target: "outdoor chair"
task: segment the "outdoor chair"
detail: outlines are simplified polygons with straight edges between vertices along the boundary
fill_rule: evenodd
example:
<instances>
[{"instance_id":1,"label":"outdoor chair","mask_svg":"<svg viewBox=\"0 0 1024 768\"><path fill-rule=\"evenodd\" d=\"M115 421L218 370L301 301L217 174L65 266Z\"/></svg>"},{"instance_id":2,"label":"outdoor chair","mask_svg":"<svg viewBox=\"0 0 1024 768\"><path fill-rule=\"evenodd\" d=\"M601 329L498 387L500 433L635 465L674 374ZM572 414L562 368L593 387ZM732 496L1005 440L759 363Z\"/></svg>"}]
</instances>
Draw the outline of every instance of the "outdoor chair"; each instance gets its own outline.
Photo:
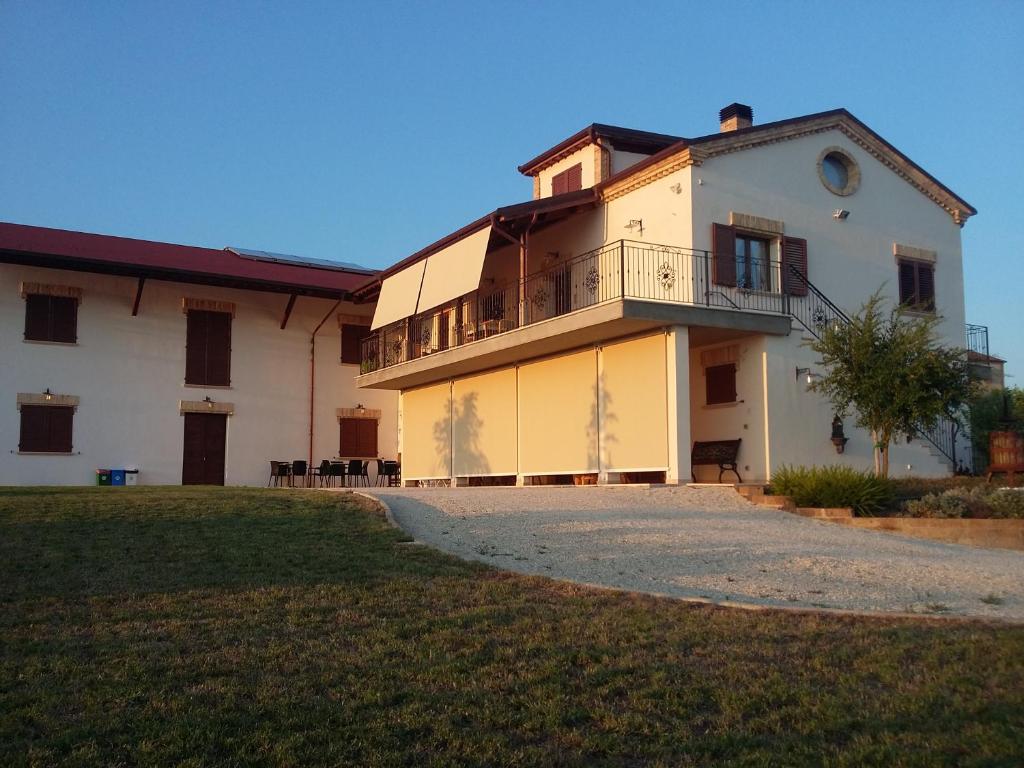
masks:
<instances>
[{"instance_id":1,"label":"outdoor chair","mask_svg":"<svg viewBox=\"0 0 1024 768\"><path fill-rule=\"evenodd\" d=\"M270 461L271 469L270 479L268 482L268 488L272 485L277 486L287 483L291 473L291 467L288 462Z\"/></svg>"},{"instance_id":2,"label":"outdoor chair","mask_svg":"<svg viewBox=\"0 0 1024 768\"><path fill-rule=\"evenodd\" d=\"M346 475L349 481L349 485L354 486L363 484L363 479L367 477L366 473L365 464L362 460L349 460Z\"/></svg>"},{"instance_id":3,"label":"outdoor chair","mask_svg":"<svg viewBox=\"0 0 1024 768\"><path fill-rule=\"evenodd\" d=\"M346 465L344 462L336 461L332 461L329 466L328 483L329 488L338 485L342 486L346 485L345 481Z\"/></svg>"},{"instance_id":4,"label":"outdoor chair","mask_svg":"<svg viewBox=\"0 0 1024 768\"><path fill-rule=\"evenodd\" d=\"M386 478L385 461L381 459L376 459L377 471L375 481L375 485L379 486L383 486Z\"/></svg>"},{"instance_id":5,"label":"outdoor chair","mask_svg":"<svg viewBox=\"0 0 1024 768\"><path fill-rule=\"evenodd\" d=\"M398 461L394 461L384 460L384 466L387 486L390 487L401 486L401 467Z\"/></svg>"},{"instance_id":6,"label":"outdoor chair","mask_svg":"<svg viewBox=\"0 0 1024 768\"><path fill-rule=\"evenodd\" d=\"M292 485L294 485L295 479L299 477L303 478L303 487L308 487L308 465L306 460L296 460L292 462Z\"/></svg>"},{"instance_id":7,"label":"outdoor chair","mask_svg":"<svg viewBox=\"0 0 1024 768\"><path fill-rule=\"evenodd\" d=\"M323 487L325 479L329 479L331 464L329 460L325 459L320 462L319 467L313 468L310 473L311 483L316 481L320 487Z\"/></svg>"}]
</instances>

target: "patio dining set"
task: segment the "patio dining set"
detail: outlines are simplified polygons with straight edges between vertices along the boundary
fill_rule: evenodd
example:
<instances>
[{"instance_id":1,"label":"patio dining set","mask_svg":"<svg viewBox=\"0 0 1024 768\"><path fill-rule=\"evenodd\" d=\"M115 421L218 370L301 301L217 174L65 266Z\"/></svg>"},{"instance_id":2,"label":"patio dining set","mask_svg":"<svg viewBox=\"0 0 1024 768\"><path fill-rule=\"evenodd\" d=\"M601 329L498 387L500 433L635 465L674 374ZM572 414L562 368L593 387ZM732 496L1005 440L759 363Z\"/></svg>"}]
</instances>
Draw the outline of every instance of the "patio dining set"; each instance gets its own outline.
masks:
<instances>
[{"instance_id":1,"label":"patio dining set","mask_svg":"<svg viewBox=\"0 0 1024 768\"><path fill-rule=\"evenodd\" d=\"M280 461L271 460L268 486L287 487L304 487L367 487L371 485L370 469L372 462L376 462L376 472L373 485L395 487L401 485L401 466L398 461L379 459L324 459L319 466L313 467L306 460Z\"/></svg>"}]
</instances>

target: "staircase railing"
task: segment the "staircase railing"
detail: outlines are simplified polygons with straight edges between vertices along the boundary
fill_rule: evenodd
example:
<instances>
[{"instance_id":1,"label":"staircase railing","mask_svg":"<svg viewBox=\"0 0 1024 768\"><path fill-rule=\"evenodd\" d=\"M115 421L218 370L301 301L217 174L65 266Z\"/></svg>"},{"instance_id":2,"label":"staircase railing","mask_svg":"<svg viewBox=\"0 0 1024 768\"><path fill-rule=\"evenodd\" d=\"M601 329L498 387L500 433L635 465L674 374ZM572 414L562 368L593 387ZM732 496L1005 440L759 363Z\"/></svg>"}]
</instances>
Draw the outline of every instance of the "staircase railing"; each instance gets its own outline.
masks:
<instances>
[{"instance_id":1,"label":"staircase railing","mask_svg":"<svg viewBox=\"0 0 1024 768\"><path fill-rule=\"evenodd\" d=\"M849 325L850 318L830 300L797 269L793 265L789 265L789 270L793 279L806 290L806 297L791 297L788 303L789 313L809 332L820 340L827 326L837 323ZM957 441L963 439L970 443L970 434L957 420L944 416L939 419L932 429L918 428L916 435L930 443L952 463L954 470L959 470L964 463L957 460ZM972 463L970 456L972 452L968 450L968 463Z\"/></svg>"}]
</instances>

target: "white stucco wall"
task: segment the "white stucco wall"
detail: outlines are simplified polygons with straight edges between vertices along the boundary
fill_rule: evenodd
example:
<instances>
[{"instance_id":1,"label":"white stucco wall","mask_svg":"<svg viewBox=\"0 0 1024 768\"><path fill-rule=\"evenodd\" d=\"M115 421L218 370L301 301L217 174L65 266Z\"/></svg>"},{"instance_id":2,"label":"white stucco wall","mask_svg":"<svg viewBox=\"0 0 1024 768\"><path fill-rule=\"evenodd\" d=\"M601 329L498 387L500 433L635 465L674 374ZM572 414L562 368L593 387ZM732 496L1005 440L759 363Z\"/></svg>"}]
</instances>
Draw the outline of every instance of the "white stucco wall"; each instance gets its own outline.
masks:
<instances>
[{"instance_id":1,"label":"white stucco wall","mask_svg":"<svg viewBox=\"0 0 1024 768\"><path fill-rule=\"evenodd\" d=\"M286 330L279 329L288 295L154 281L146 282L138 316L130 316L137 282L133 279L0 264L0 348L5 362L0 368L0 484L93 484L96 468L140 467L140 484L178 484L181 480L183 423L178 400L204 400L234 403L234 414L228 418L226 483L230 485L266 485L270 459L306 459L309 445L310 333L335 302L323 299L298 298ZM337 455L340 442L336 408L361 405L382 410L378 441L382 457L397 455L397 393L355 388L358 365L341 365L339 324L332 314L317 335L314 462ZM184 296L235 302L230 389L184 386L186 319L180 306ZM16 393L46 390L81 398L74 422L74 456L18 456L19 420ZM84 292L78 315L78 344L73 346L23 342L24 302L18 291L22 280L79 286ZM343 303L336 312L372 316L372 307Z\"/></svg>"}]
</instances>

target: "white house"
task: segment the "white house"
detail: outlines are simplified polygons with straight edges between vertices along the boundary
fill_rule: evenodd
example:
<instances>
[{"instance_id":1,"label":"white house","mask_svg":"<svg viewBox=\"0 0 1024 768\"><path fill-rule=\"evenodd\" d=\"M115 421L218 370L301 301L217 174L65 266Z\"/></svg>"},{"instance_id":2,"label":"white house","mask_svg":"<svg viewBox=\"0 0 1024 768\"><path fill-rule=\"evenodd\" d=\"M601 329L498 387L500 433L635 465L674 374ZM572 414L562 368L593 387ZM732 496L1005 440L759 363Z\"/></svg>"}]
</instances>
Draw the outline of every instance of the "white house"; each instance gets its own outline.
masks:
<instances>
[{"instance_id":1,"label":"white house","mask_svg":"<svg viewBox=\"0 0 1024 768\"><path fill-rule=\"evenodd\" d=\"M367 334L373 305L353 303L351 291L373 274L372 270L235 249L216 250L0 223L0 437L0 484L95 484L97 469L137 467L140 484L216 483L267 485L270 460L319 462L327 458L397 458L397 394L356 390L360 339Z\"/></svg>"},{"instance_id":2,"label":"white house","mask_svg":"<svg viewBox=\"0 0 1024 768\"><path fill-rule=\"evenodd\" d=\"M870 438L851 424L837 425L829 404L807 389L807 378L821 372L808 344L826 323L841 322L877 290L921 313L937 313L945 342L963 347L966 341L960 228L976 210L844 109L755 126L751 108L734 103L720 112L720 131L694 139L593 124L519 167L533 182L534 201L497 209L368 280L355 294L377 303L359 387L401 392L403 476L407 483L511 484L691 479L718 481L722 467L690 464L695 443L738 444L735 469L744 481L765 481L783 464L872 466ZM890 456L894 475L946 475L966 453L950 429L895 445Z\"/></svg>"}]
</instances>

